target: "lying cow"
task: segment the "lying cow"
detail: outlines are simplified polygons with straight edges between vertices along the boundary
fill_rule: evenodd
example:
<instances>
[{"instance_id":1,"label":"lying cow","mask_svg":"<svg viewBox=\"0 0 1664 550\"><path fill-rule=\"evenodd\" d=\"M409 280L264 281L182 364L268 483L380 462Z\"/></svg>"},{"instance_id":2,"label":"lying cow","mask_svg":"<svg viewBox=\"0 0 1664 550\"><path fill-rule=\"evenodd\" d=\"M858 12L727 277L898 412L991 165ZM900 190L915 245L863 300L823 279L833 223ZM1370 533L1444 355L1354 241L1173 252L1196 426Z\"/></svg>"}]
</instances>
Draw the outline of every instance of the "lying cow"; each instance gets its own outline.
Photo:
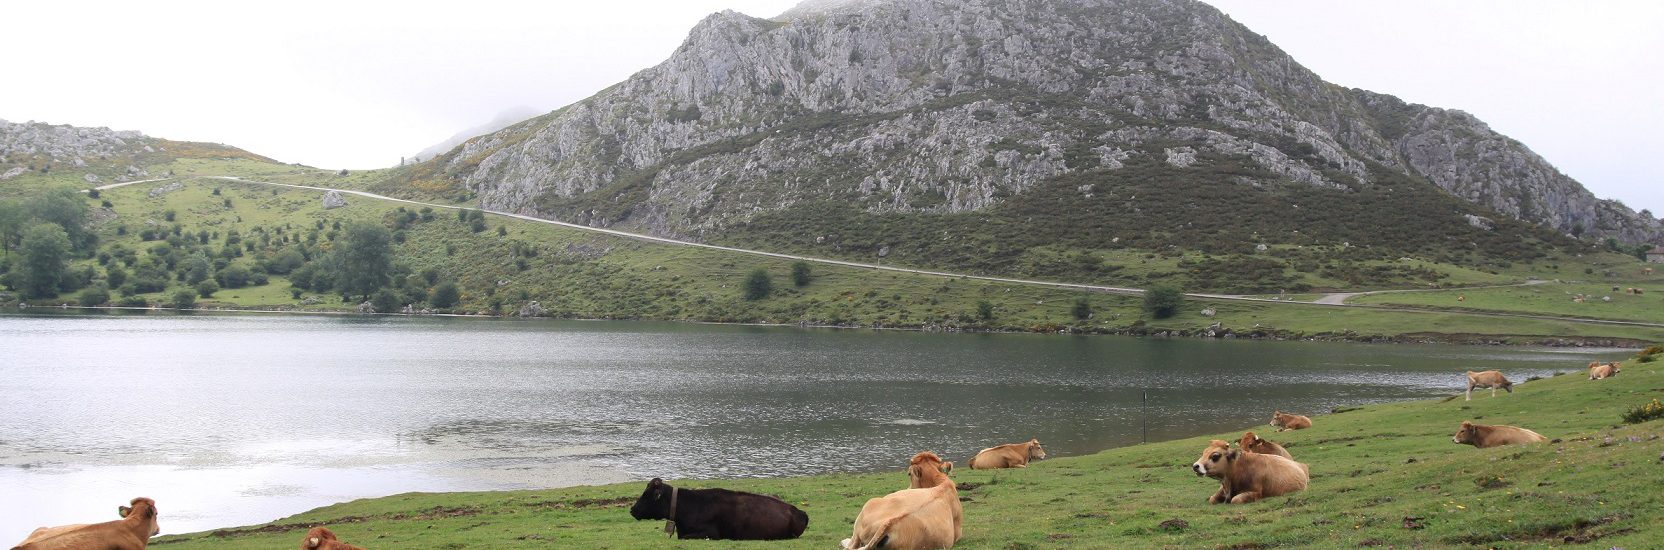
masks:
<instances>
[{"instance_id":1,"label":"lying cow","mask_svg":"<svg viewBox=\"0 0 1664 550\"><path fill-rule=\"evenodd\" d=\"M1526 444L1548 441L1545 437L1531 430L1507 425L1484 425L1463 421L1458 431L1453 436L1454 443L1472 445L1478 448L1487 448L1512 444Z\"/></svg>"},{"instance_id":2,"label":"lying cow","mask_svg":"<svg viewBox=\"0 0 1664 550\"><path fill-rule=\"evenodd\" d=\"M142 550L146 548L149 538L159 533L158 512L152 499L140 497L132 500L129 506L118 506L119 520L95 524L85 524L36 529L30 536L11 550L75 550L88 549L111 550Z\"/></svg>"},{"instance_id":3,"label":"lying cow","mask_svg":"<svg viewBox=\"0 0 1664 550\"><path fill-rule=\"evenodd\" d=\"M1289 430L1297 430L1309 428L1312 426L1311 418L1305 416L1285 413L1277 409L1269 425L1276 427L1278 432Z\"/></svg>"},{"instance_id":4,"label":"lying cow","mask_svg":"<svg viewBox=\"0 0 1664 550\"><path fill-rule=\"evenodd\" d=\"M1026 468L1030 460L1040 460L1046 457L1045 451L1036 438L1024 443L1006 444L982 450L970 460L969 464L972 469Z\"/></svg>"},{"instance_id":5,"label":"lying cow","mask_svg":"<svg viewBox=\"0 0 1664 550\"><path fill-rule=\"evenodd\" d=\"M799 538L806 528L810 518L803 511L775 497L721 489L695 489L683 490L671 486L654 477L629 513L637 520L667 520L666 533L675 535L682 539L748 540L774 540Z\"/></svg>"},{"instance_id":6,"label":"lying cow","mask_svg":"<svg viewBox=\"0 0 1664 550\"><path fill-rule=\"evenodd\" d=\"M1467 381L1466 400L1471 401L1471 393L1475 388L1484 389L1490 389L1492 397L1496 397L1496 391L1499 387L1511 394L1513 383L1507 380L1500 371L1492 370L1482 372L1466 371Z\"/></svg>"},{"instance_id":7,"label":"lying cow","mask_svg":"<svg viewBox=\"0 0 1664 550\"><path fill-rule=\"evenodd\" d=\"M341 542L331 530L325 527L314 527L306 534L301 543L300 550L366 550L361 547Z\"/></svg>"},{"instance_id":8,"label":"lying cow","mask_svg":"<svg viewBox=\"0 0 1664 550\"><path fill-rule=\"evenodd\" d=\"M1589 368L1589 380L1598 380L1608 378L1616 375L1621 371L1619 363L1613 362L1603 364L1595 362L1591 362Z\"/></svg>"},{"instance_id":9,"label":"lying cow","mask_svg":"<svg viewBox=\"0 0 1664 550\"><path fill-rule=\"evenodd\" d=\"M1193 471L1199 476L1210 477L1220 479L1220 489L1207 500L1211 504L1229 503L1236 504L1246 504L1265 498L1294 493L1306 489L1309 481L1308 465L1278 455L1247 452L1230 448L1229 443L1221 440L1213 440L1193 466Z\"/></svg>"},{"instance_id":10,"label":"lying cow","mask_svg":"<svg viewBox=\"0 0 1664 550\"><path fill-rule=\"evenodd\" d=\"M909 467L910 488L867 501L856 518L852 536L841 541L841 548L848 550L899 550L951 548L962 535L962 509L955 484L945 473L952 469L933 453L921 452L911 459Z\"/></svg>"},{"instance_id":11,"label":"lying cow","mask_svg":"<svg viewBox=\"0 0 1664 550\"><path fill-rule=\"evenodd\" d=\"M1285 458L1293 459L1292 455L1284 448L1280 445L1274 442L1260 438L1253 432L1249 431L1244 433L1239 442L1240 448L1245 451L1262 454L1267 454L1281 456Z\"/></svg>"}]
</instances>

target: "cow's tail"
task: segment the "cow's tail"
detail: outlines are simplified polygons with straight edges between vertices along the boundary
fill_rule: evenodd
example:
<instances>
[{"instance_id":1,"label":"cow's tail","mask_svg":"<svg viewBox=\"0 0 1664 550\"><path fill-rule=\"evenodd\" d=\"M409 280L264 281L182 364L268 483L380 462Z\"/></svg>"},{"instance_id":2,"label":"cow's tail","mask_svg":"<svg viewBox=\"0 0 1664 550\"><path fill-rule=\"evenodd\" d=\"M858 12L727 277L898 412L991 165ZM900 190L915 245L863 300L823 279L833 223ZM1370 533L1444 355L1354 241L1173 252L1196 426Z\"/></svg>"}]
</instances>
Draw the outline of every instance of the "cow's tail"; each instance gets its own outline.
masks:
<instances>
[{"instance_id":1,"label":"cow's tail","mask_svg":"<svg viewBox=\"0 0 1664 550\"><path fill-rule=\"evenodd\" d=\"M886 521L876 530L872 534L866 545L853 549L856 550L873 550L881 547L887 540L890 529L894 526L894 524L905 516L891 518Z\"/></svg>"},{"instance_id":2,"label":"cow's tail","mask_svg":"<svg viewBox=\"0 0 1664 550\"><path fill-rule=\"evenodd\" d=\"M976 469L975 464L977 456L979 456L980 452L978 455L975 455L967 461L967 465L972 469Z\"/></svg>"}]
</instances>

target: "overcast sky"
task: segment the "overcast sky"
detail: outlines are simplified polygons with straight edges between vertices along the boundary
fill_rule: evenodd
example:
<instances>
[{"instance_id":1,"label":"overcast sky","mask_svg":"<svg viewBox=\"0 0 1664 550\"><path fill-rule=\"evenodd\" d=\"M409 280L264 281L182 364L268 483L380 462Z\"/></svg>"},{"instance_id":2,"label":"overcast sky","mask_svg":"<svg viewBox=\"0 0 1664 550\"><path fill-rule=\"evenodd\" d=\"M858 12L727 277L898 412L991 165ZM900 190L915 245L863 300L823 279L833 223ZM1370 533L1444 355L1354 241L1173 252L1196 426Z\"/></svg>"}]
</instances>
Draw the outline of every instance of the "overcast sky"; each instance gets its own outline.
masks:
<instances>
[{"instance_id":1,"label":"overcast sky","mask_svg":"<svg viewBox=\"0 0 1664 550\"><path fill-rule=\"evenodd\" d=\"M381 3L324 1L254 2L54 2L11 2L0 44L6 56L0 88L0 118L130 129L169 139L222 142L278 159L329 168L379 168L516 106L548 111L580 99L666 58L700 18L725 8L768 18L797 3L789 0L627 0L518 3L495 0ZM1664 214L1657 160L1664 154L1664 3L1651 0L1593 2L1401 0L1364 2L1324 0L1209 0L1329 81L1391 94L1413 102L1466 110L1527 145L1601 196Z\"/></svg>"}]
</instances>

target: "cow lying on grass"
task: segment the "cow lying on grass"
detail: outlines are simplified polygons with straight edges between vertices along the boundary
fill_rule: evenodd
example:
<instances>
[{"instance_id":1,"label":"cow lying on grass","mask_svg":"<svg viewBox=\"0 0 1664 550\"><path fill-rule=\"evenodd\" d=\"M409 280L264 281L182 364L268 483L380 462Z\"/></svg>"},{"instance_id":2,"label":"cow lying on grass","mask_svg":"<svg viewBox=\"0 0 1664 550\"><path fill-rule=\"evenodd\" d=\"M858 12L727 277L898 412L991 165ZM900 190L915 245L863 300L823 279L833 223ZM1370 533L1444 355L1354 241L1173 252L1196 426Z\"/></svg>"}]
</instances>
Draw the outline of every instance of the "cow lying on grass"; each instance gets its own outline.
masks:
<instances>
[{"instance_id":1,"label":"cow lying on grass","mask_svg":"<svg viewBox=\"0 0 1664 550\"><path fill-rule=\"evenodd\" d=\"M1270 425L1276 427L1278 432L1289 430L1297 430L1309 428L1313 425L1309 417L1287 413L1277 410L1271 420Z\"/></svg>"},{"instance_id":2,"label":"cow lying on grass","mask_svg":"<svg viewBox=\"0 0 1664 550\"><path fill-rule=\"evenodd\" d=\"M1309 481L1308 467L1304 464L1278 455L1253 453L1230 448L1228 442L1214 439L1192 466L1196 475L1220 479L1220 489L1207 500L1211 504L1229 503L1236 504L1246 504L1265 498L1294 493L1306 489Z\"/></svg>"},{"instance_id":3,"label":"cow lying on grass","mask_svg":"<svg viewBox=\"0 0 1664 550\"><path fill-rule=\"evenodd\" d=\"M670 486L655 477L629 512L637 520L667 520L666 532L685 539L748 540L774 540L799 538L806 528L810 518L803 511L775 497L721 489L694 489L684 490Z\"/></svg>"},{"instance_id":4,"label":"cow lying on grass","mask_svg":"<svg viewBox=\"0 0 1664 550\"><path fill-rule=\"evenodd\" d=\"M1030 460L1040 460L1046 457L1045 451L1036 438L1024 443L1006 444L982 450L970 460L969 464L972 469L1026 468Z\"/></svg>"},{"instance_id":5,"label":"cow lying on grass","mask_svg":"<svg viewBox=\"0 0 1664 550\"><path fill-rule=\"evenodd\" d=\"M331 530L325 527L313 527L303 539L300 546L301 550L366 550L361 547L341 542Z\"/></svg>"},{"instance_id":6,"label":"cow lying on grass","mask_svg":"<svg viewBox=\"0 0 1664 550\"><path fill-rule=\"evenodd\" d=\"M1532 430L1506 425L1482 425L1464 421L1453 437L1454 443L1472 445L1478 448L1487 448L1513 444L1524 444L1544 442L1548 439Z\"/></svg>"},{"instance_id":7,"label":"cow lying on grass","mask_svg":"<svg viewBox=\"0 0 1664 550\"><path fill-rule=\"evenodd\" d=\"M1621 371L1619 363L1613 362L1605 363L1591 362L1589 365L1589 380L1598 380L1608 378L1616 375Z\"/></svg>"},{"instance_id":8,"label":"cow lying on grass","mask_svg":"<svg viewBox=\"0 0 1664 550\"><path fill-rule=\"evenodd\" d=\"M1471 401L1471 393L1475 388L1484 389L1490 389L1492 397L1496 397L1496 390L1500 388L1511 394L1513 383L1507 380L1500 371L1492 370L1482 372L1466 371L1467 381L1466 400Z\"/></svg>"},{"instance_id":9,"label":"cow lying on grass","mask_svg":"<svg viewBox=\"0 0 1664 550\"><path fill-rule=\"evenodd\" d=\"M129 506L118 506L118 515L124 519L102 523L39 528L11 550L77 550L86 549L109 550L142 550L146 548L149 538L159 533L158 513L153 499L140 497L132 500Z\"/></svg>"},{"instance_id":10,"label":"cow lying on grass","mask_svg":"<svg viewBox=\"0 0 1664 550\"><path fill-rule=\"evenodd\" d=\"M852 537L841 541L841 548L848 550L871 550L875 549L898 550L951 548L962 535L962 506L958 498L956 486L946 473L952 468L932 452L920 452L911 459L909 467L910 488L867 501L856 518Z\"/></svg>"},{"instance_id":11,"label":"cow lying on grass","mask_svg":"<svg viewBox=\"0 0 1664 550\"><path fill-rule=\"evenodd\" d=\"M1279 444L1260 438L1253 432L1249 431L1244 433L1239 442L1239 446L1243 450L1254 453L1276 455L1293 460L1293 456Z\"/></svg>"}]
</instances>

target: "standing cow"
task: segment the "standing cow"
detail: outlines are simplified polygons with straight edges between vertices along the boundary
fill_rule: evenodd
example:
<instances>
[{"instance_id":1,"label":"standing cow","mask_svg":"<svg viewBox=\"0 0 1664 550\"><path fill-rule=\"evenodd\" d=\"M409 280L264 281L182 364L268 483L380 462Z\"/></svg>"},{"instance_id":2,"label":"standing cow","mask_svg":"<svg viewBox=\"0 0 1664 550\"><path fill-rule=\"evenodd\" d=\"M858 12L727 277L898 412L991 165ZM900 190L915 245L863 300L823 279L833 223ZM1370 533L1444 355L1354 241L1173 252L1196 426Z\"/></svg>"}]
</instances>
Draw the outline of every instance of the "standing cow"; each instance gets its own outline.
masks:
<instances>
[{"instance_id":1,"label":"standing cow","mask_svg":"<svg viewBox=\"0 0 1664 550\"><path fill-rule=\"evenodd\" d=\"M683 490L669 485L654 477L629 512L637 520L667 520L666 532L682 539L749 540L774 540L799 538L806 528L809 518L803 511L775 497L721 489L695 489Z\"/></svg>"},{"instance_id":2,"label":"standing cow","mask_svg":"<svg viewBox=\"0 0 1664 550\"><path fill-rule=\"evenodd\" d=\"M1500 371L1492 370L1482 372L1466 371L1467 383L1466 400L1471 401L1471 394L1474 388L1485 389L1490 389L1492 397L1496 397L1496 390L1500 388L1511 394L1513 383L1506 379Z\"/></svg>"}]
</instances>

